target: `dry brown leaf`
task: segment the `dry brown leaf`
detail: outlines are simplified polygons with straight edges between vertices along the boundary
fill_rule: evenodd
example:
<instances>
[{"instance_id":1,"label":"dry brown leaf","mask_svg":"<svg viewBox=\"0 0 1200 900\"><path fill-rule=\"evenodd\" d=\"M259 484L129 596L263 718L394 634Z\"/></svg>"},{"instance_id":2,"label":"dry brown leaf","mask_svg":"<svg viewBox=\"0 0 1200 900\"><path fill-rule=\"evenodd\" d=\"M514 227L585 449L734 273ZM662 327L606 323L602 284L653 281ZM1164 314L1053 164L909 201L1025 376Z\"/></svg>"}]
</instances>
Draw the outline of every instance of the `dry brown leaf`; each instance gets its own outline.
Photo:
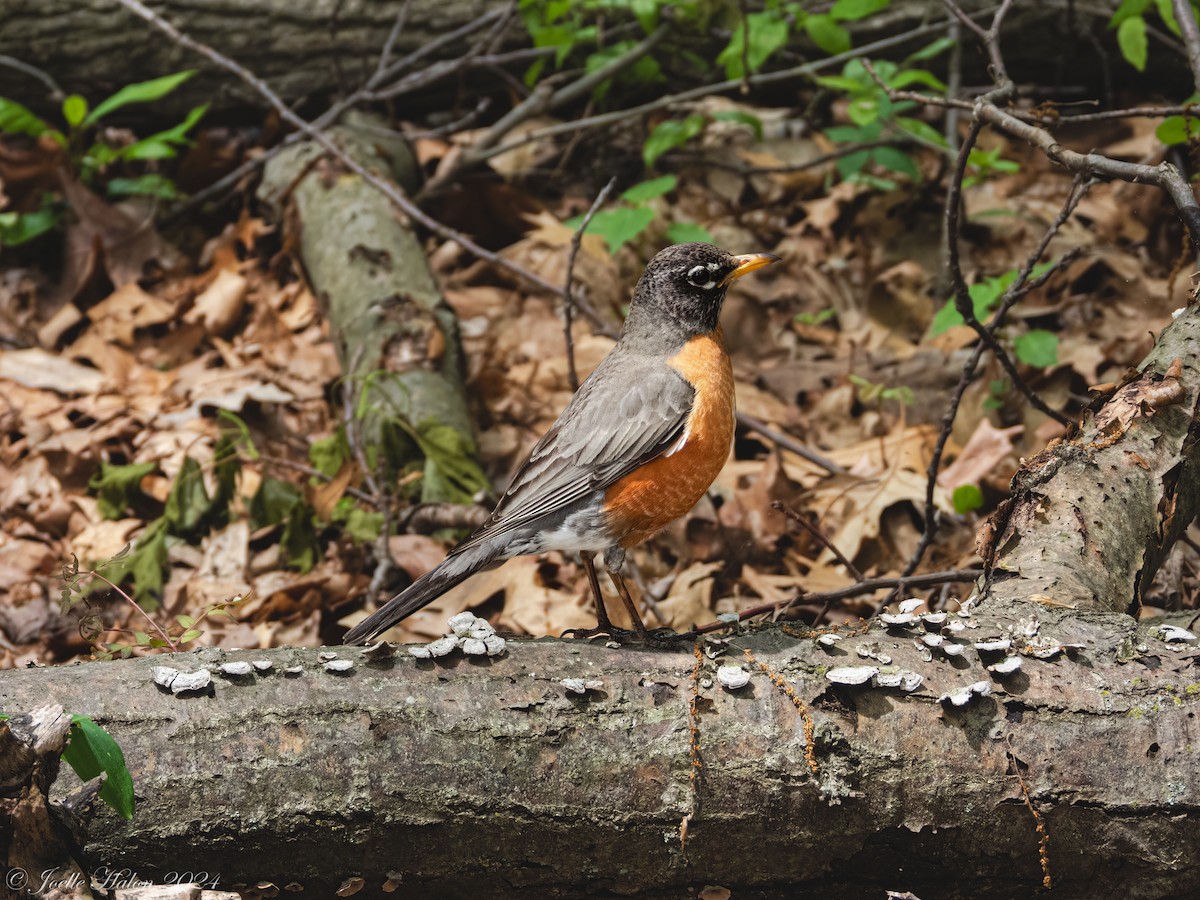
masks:
<instances>
[{"instance_id":1,"label":"dry brown leaf","mask_svg":"<svg viewBox=\"0 0 1200 900\"><path fill-rule=\"evenodd\" d=\"M235 272L223 269L219 271L215 280L196 298L193 308L185 315L185 321L202 324L210 335L226 335L239 319L244 308L248 283L245 277Z\"/></svg>"},{"instance_id":2,"label":"dry brown leaf","mask_svg":"<svg viewBox=\"0 0 1200 900\"><path fill-rule=\"evenodd\" d=\"M1024 431L1024 425L1017 425L998 430L986 417L981 419L974 432L953 463L946 467L938 476L937 481L940 486L950 491L962 485L981 485L988 476L993 474L1001 462L1013 454L1014 448L1012 439Z\"/></svg>"},{"instance_id":3,"label":"dry brown leaf","mask_svg":"<svg viewBox=\"0 0 1200 900\"><path fill-rule=\"evenodd\" d=\"M715 574L724 568L725 562L694 563L676 577L666 598L657 604L664 618L663 625L676 630L683 630L711 620L714 616L712 604Z\"/></svg>"},{"instance_id":4,"label":"dry brown leaf","mask_svg":"<svg viewBox=\"0 0 1200 900\"><path fill-rule=\"evenodd\" d=\"M315 486L309 483L305 483L305 493L308 501L312 506L318 518L326 522L331 521L334 508L344 495L354 476L356 469L356 463L346 459L334 477Z\"/></svg>"},{"instance_id":5,"label":"dry brown leaf","mask_svg":"<svg viewBox=\"0 0 1200 900\"><path fill-rule=\"evenodd\" d=\"M38 348L0 351L0 380L11 381L26 387L49 389L63 395L96 394L108 389L110 383L104 374L93 368L85 366Z\"/></svg>"}]
</instances>

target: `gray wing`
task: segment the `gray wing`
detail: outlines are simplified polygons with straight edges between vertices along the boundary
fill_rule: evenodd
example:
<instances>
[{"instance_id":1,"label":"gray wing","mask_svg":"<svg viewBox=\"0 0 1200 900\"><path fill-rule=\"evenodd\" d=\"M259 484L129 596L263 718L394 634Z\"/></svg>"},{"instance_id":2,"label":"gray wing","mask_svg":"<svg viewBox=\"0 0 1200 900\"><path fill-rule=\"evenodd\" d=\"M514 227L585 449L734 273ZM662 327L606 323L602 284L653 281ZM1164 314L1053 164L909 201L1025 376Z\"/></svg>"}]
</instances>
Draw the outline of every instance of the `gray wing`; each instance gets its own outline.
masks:
<instances>
[{"instance_id":1,"label":"gray wing","mask_svg":"<svg viewBox=\"0 0 1200 900\"><path fill-rule=\"evenodd\" d=\"M684 432L694 402L694 388L660 359L615 352L607 356L580 388L557 421L540 440L518 472L487 523L453 552L461 551L566 507L596 491L605 489L642 464L665 452Z\"/></svg>"}]
</instances>

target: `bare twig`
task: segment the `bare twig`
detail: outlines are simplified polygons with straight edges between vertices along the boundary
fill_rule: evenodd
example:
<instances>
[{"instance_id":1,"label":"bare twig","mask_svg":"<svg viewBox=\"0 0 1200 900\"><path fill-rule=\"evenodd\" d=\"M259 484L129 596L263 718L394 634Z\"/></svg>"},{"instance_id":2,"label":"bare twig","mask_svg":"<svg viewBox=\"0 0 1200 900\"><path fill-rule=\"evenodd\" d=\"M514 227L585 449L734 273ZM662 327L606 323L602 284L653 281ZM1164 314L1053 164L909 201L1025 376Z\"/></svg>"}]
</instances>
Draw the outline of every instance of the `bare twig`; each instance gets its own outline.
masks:
<instances>
[{"instance_id":1,"label":"bare twig","mask_svg":"<svg viewBox=\"0 0 1200 900\"><path fill-rule=\"evenodd\" d=\"M396 41L406 26L413 0L405 0L397 16L381 51L379 60L373 77L383 77L389 65Z\"/></svg>"},{"instance_id":2,"label":"bare twig","mask_svg":"<svg viewBox=\"0 0 1200 900\"><path fill-rule=\"evenodd\" d=\"M390 98L422 87L438 79L477 66L485 67L512 61L517 54L506 54L482 58L469 53L457 59L433 66L409 80L404 80L388 89L379 89L381 84L421 59L489 25L498 26L504 22L503 10L497 8L449 33L441 35L400 60L377 69L364 86L335 103L311 123L313 128L324 129L336 123L346 111L364 102ZM257 171L286 148L309 136L303 131L296 131L284 137L280 143L247 161L217 181L198 192L173 211L169 218L173 220L184 217L234 187L241 180ZM529 51L522 51L524 57L553 53L553 48L536 48Z\"/></svg>"},{"instance_id":3,"label":"bare twig","mask_svg":"<svg viewBox=\"0 0 1200 900\"><path fill-rule=\"evenodd\" d=\"M698 99L717 93L740 89L744 79L730 79L667 95L637 106L582 118L531 131L521 137L493 147L477 155L479 162L529 143L588 128L592 128L637 118L676 104ZM754 87L788 81L800 77L806 77L855 59L888 49L943 30L944 23L939 22L922 26L904 33L866 44L848 51L798 66L774 72L756 74L746 79Z\"/></svg>"},{"instance_id":4,"label":"bare twig","mask_svg":"<svg viewBox=\"0 0 1200 900\"><path fill-rule=\"evenodd\" d=\"M47 87L49 99L60 103L66 95L51 75L43 70L8 55L0 54L0 66L11 68L30 76L39 81Z\"/></svg>"},{"instance_id":5,"label":"bare twig","mask_svg":"<svg viewBox=\"0 0 1200 900\"><path fill-rule=\"evenodd\" d=\"M771 507L782 513L790 520L800 526L812 536L824 547L830 551L837 560L856 581L860 583L864 581L865 577L859 569L840 550L809 517L799 513L779 501L773 501Z\"/></svg>"},{"instance_id":6,"label":"bare twig","mask_svg":"<svg viewBox=\"0 0 1200 900\"><path fill-rule=\"evenodd\" d=\"M976 117L1027 141L1042 150L1050 160L1074 174L1093 175L1136 183L1148 183L1159 187L1170 197L1190 234L1194 245L1200 248L1200 208L1192 189L1175 166L1167 161L1155 166L1118 160L1095 153L1081 153L1065 148L1046 130L1020 120L981 97L976 106Z\"/></svg>"},{"instance_id":7,"label":"bare twig","mask_svg":"<svg viewBox=\"0 0 1200 900\"><path fill-rule=\"evenodd\" d=\"M905 137L894 137L843 145L834 150L799 163L774 166L746 166L728 163L712 159L703 159L703 165L730 171L742 176L766 174L782 174L799 172L820 167L844 157L858 152L884 146L894 146L909 143L912 137L906 135Z\"/></svg>"},{"instance_id":8,"label":"bare twig","mask_svg":"<svg viewBox=\"0 0 1200 900\"><path fill-rule=\"evenodd\" d=\"M298 115L260 78L235 61L186 35L138 0L116 0L121 5L168 36L172 41L198 54L241 79L267 101L283 120L307 135L349 170L380 192L409 217L440 237L455 242L472 254L512 273L538 288L554 295L563 295L560 287L483 247L465 235L435 220L418 207L396 183L378 176L361 165L319 129ZM577 300L578 307L591 315L595 314L587 304Z\"/></svg>"},{"instance_id":9,"label":"bare twig","mask_svg":"<svg viewBox=\"0 0 1200 900\"><path fill-rule=\"evenodd\" d=\"M756 606L740 611L736 620L713 622L678 635L680 639L736 627L737 623L756 616L784 610L802 600L814 603L828 603L872 593L880 590L929 587L949 583L961 583L974 581L984 574L982 569L964 569L895 577L866 579L859 583L835 590L817 593L801 593L797 597L784 601Z\"/></svg>"},{"instance_id":10,"label":"bare twig","mask_svg":"<svg viewBox=\"0 0 1200 900\"><path fill-rule=\"evenodd\" d=\"M947 37L952 41L948 69L946 97L950 101L958 100L962 85L962 37L961 24L957 18L951 14ZM948 148L955 153L958 147L958 139L959 113L957 108L951 106L946 113L944 127L944 135Z\"/></svg>"},{"instance_id":11,"label":"bare twig","mask_svg":"<svg viewBox=\"0 0 1200 900\"><path fill-rule=\"evenodd\" d=\"M1190 0L1172 0L1172 6L1177 23L1180 28L1187 52L1187 56L1194 80L1194 93L1200 94L1200 29L1197 25Z\"/></svg>"},{"instance_id":12,"label":"bare twig","mask_svg":"<svg viewBox=\"0 0 1200 900\"><path fill-rule=\"evenodd\" d=\"M352 377L345 377L342 383L343 427L348 445L361 471L372 498L372 503L383 519L375 545L376 564L366 592L367 597L374 599L382 589L396 565L391 555L389 539L391 534L391 514L386 490L376 477L368 461L357 412L359 393L363 388L360 380ZM348 365L349 373L357 373L366 347L360 346Z\"/></svg>"},{"instance_id":13,"label":"bare twig","mask_svg":"<svg viewBox=\"0 0 1200 900\"><path fill-rule=\"evenodd\" d=\"M588 210L571 240L563 297L564 336L566 349L568 374L572 392L578 390L579 381L576 367L572 329L574 308L573 285L574 268L581 245L583 236L597 211L604 205L615 186L617 179L614 175L599 193Z\"/></svg>"},{"instance_id":14,"label":"bare twig","mask_svg":"<svg viewBox=\"0 0 1200 900\"><path fill-rule=\"evenodd\" d=\"M432 191L453 179L459 171L472 167L484 159L488 151L517 126L531 117L560 108L588 94L605 81L627 68L653 50L671 30L665 21L651 33L624 53L558 90L551 90L547 83L540 84L525 100L518 104L498 121L478 140L458 158L457 162L429 182L425 190Z\"/></svg>"},{"instance_id":15,"label":"bare twig","mask_svg":"<svg viewBox=\"0 0 1200 900\"><path fill-rule=\"evenodd\" d=\"M846 474L846 469L812 450L796 439L771 427L755 417L739 411L736 416L738 424L761 435L780 447L798 455L817 466L834 475Z\"/></svg>"},{"instance_id":16,"label":"bare twig","mask_svg":"<svg viewBox=\"0 0 1200 900\"><path fill-rule=\"evenodd\" d=\"M1004 18L1011 7L1013 0L1004 0L994 15L991 25L986 31L962 11L953 0L943 0L944 4L956 18L978 36L989 54L989 62L993 79L998 85L1010 83L999 45L999 37Z\"/></svg>"}]
</instances>

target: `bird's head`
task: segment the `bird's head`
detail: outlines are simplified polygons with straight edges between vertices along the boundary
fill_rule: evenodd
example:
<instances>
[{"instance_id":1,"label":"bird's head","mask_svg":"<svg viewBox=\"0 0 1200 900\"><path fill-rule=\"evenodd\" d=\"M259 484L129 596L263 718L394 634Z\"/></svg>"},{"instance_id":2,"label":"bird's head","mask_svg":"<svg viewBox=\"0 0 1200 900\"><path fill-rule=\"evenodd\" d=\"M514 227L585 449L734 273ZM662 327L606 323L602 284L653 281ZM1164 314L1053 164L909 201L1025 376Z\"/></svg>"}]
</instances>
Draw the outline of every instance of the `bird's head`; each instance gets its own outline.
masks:
<instances>
[{"instance_id":1,"label":"bird's head","mask_svg":"<svg viewBox=\"0 0 1200 900\"><path fill-rule=\"evenodd\" d=\"M690 242L670 246L659 252L648 265L635 290L630 310L630 320L636 323L645 322L650 326L668 324L678 328L687 336L708 333L716 327L722 303L729 286L735 279L779 260L779 256L763 253L734 255L708 243Z\"/></svg>"}]
</instances>

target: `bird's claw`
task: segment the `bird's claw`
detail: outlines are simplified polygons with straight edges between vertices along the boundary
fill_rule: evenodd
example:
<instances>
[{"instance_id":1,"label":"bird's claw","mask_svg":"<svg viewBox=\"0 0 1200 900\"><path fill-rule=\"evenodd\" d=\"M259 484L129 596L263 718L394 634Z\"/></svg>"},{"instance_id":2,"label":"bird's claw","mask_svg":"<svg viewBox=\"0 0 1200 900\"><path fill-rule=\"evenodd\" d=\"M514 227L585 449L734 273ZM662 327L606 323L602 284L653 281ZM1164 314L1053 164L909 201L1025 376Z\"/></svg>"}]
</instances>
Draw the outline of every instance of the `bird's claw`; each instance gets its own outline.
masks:
<instances>
[{"instance_id":1,"label":"bird's claw","mask_svg":"<svg viewBox=\"0 0 1200 900\"><path fill-rule=\"evenodd\" d=\"M681 636L670 628L661 628L651 629L641 634L633 630L612 626L598 626L590 628L576 628L568 629L561 633L560 637L589 640L601 637L606 637L619 643L632 642L662 644L672 642Z\"/></svg>"}]
</instances>

